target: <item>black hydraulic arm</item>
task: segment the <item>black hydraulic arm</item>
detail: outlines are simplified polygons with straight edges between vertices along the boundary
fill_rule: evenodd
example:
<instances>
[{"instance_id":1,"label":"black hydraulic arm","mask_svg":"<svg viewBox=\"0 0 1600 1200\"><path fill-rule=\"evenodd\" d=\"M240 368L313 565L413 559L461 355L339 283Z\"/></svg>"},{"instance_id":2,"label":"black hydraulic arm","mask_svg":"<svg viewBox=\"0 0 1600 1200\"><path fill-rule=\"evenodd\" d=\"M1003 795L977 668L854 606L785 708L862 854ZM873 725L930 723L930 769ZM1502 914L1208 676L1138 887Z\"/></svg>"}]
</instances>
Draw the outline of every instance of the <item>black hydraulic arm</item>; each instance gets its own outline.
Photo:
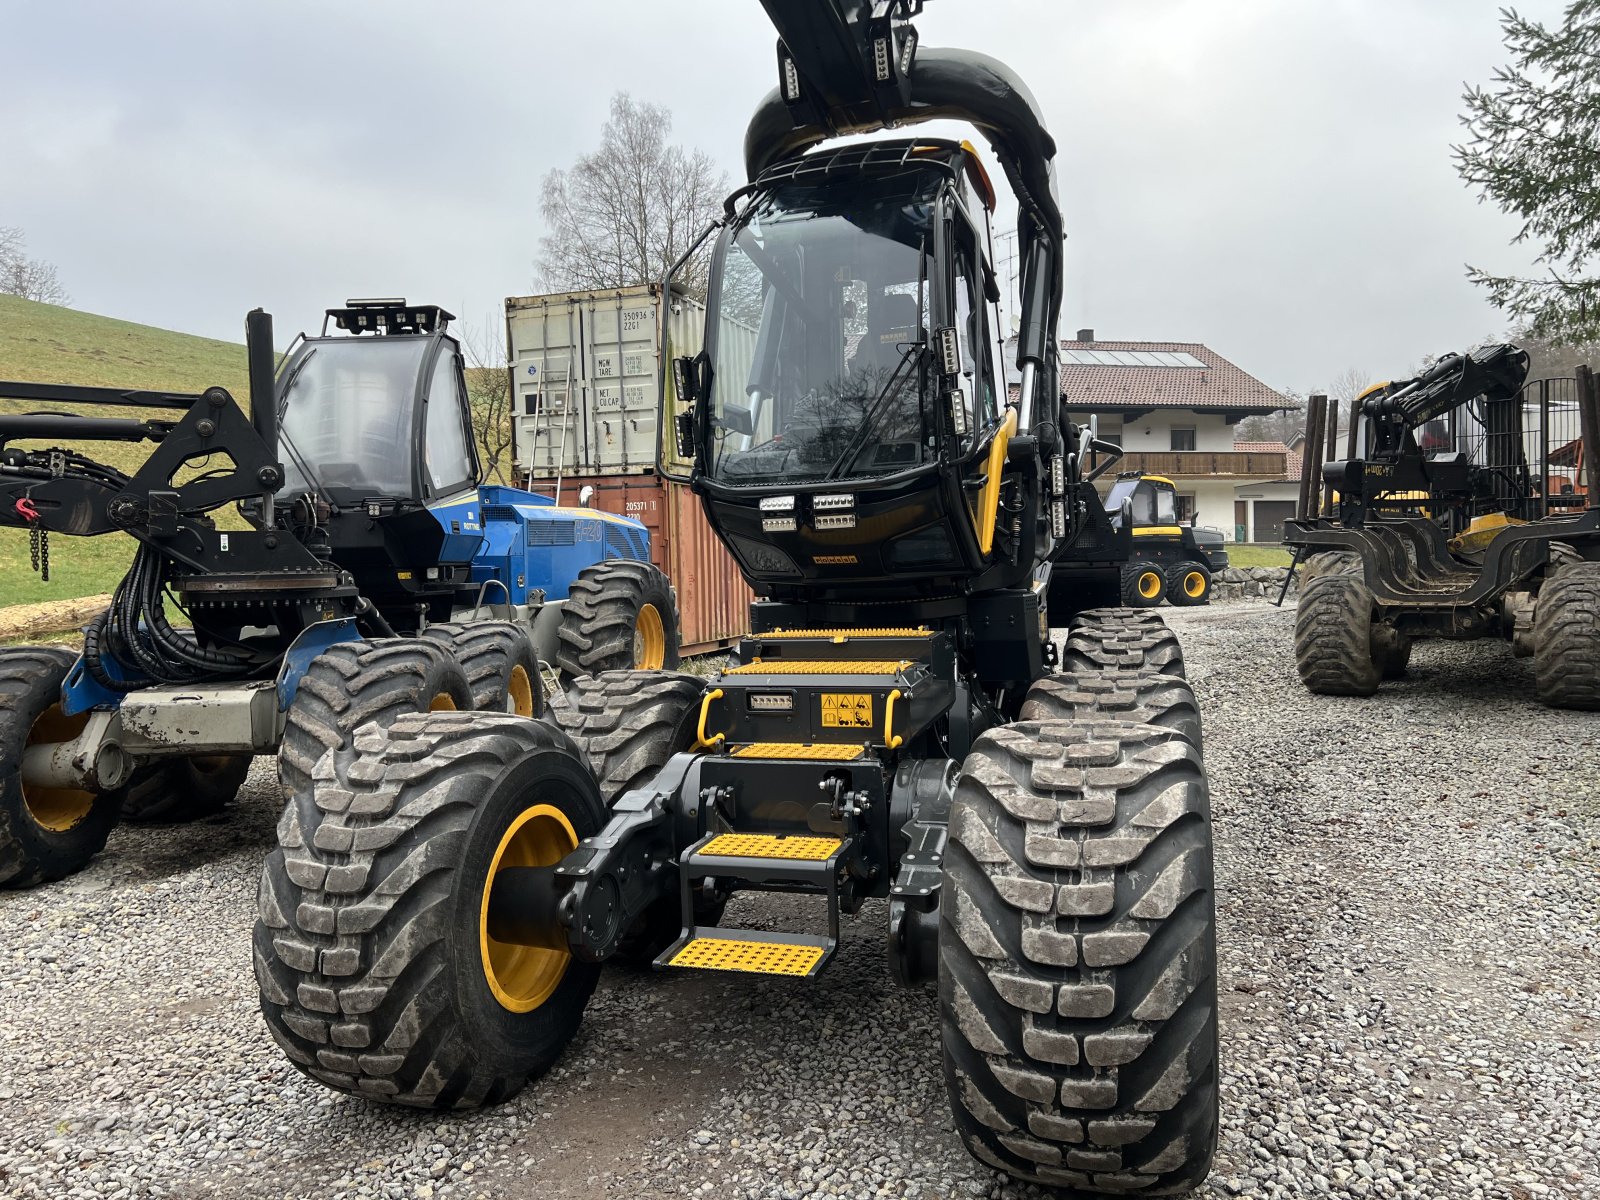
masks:
<instances>
[{"instance_id":1,"label":"black hydraulic arm","mask_svg":"<svg viewBox=\"0 0 1600 1200\"><path fill-rule=\"evenodd\" d=\"M1022 304L1017 360L1026 381L1049 379L1057 355L1055 339L1062 291L1064 229L1054 182L1055 142L1029 89L1009 67L993 58L969 51L921 48L909 19L922 10L922 0L760 0L779 33L780 85L761 102L744 139L747 173L752 181L773 164L801 153L829 138L939 119L961 120L980 129L992 146L1018 197ZM1025 419L1033 399L1025 386L1023 400Z\"/></svg>"},{"instance_id":2,"label":"black hydraulic arm","mask_svg":"<svg viewBox=\"0 0 1600 1200\"><path fill-rule=\"evenodd\" d=\"M162 391L153 391L57 384L45 384L0 380L0 399L18 400L33 403L52 403L76 406L99 405L187 410L199 399L199 395ZM0 416L0 423L9 419Z\"/></svg>"},{"instance_id":3,"label":"black hydraulic arm","mask_svg":"<svg viewBox=\"0 0 1600 1200\"><path fill-rule=\"evenodd\" d=\"M1373 396L1363 403L1363 413L1371 422L1374 442L1367 451L1374 458L1401 452L1405 435L1480 395L1492 402L1517 397L1527 376L1529 354L1515 346L1502 344L1468 355L1450 355L1441 360L1424 375L1388 395Z\"/></svg>"}]
</instances>

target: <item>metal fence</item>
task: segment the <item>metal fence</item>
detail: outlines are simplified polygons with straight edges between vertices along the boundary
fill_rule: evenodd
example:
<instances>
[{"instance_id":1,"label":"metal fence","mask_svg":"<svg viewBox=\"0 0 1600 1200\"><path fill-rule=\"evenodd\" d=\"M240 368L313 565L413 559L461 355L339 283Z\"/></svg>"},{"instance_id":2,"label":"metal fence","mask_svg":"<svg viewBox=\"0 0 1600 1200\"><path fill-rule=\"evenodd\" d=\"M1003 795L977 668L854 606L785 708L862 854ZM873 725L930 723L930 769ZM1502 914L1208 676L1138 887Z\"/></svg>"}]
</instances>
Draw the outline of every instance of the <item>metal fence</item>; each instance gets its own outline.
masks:
<instances>
[{"instance_id":1,"label":"metal fence","mask_svg":"<svg viewBox=\"0 0 1600 1200\"><path fill-rule=\"evenodd\" d=\"M1515 405L1491 406L1476 401L1459 407L1418 432L1419 445L1424 452L1455 450L1485 470L1491 494L1477 501L1474 512L1503 511L1526 521L1585 507L1589 483L1584 472L1579 381L1575 376L1535 380L1526 385Z\"/></svg>"},{"instance_id":2,"label":"metal fence","mask_svg":"<svg viewBox=\"0 0 1600 1200\"><path fill-rule=\"evenodd\" d=\"M1497 511L1527 521L1587 508L1594 487L1594 464L1585 449L1600 440L1600 434L1582 427L1585 407L1595 414L1600 427L1600 381L1590 369L1580 367L1577 375L1529 382L1515 400L1492 402L1479 397L1426 424L1414 434L1424 454L1462 453L1482 470L1488 485L1470 504L1470 516ZM1322 394L1313 394L1307 406L1305 460L1296 512L1301 521L1335 513L1334 485L1323 478L1323 464L1341 457L1365 457L1365 426L1358 401L1351 401L1344 439L1339 436L1338 404Z\"/></svg>"}]
</instances>

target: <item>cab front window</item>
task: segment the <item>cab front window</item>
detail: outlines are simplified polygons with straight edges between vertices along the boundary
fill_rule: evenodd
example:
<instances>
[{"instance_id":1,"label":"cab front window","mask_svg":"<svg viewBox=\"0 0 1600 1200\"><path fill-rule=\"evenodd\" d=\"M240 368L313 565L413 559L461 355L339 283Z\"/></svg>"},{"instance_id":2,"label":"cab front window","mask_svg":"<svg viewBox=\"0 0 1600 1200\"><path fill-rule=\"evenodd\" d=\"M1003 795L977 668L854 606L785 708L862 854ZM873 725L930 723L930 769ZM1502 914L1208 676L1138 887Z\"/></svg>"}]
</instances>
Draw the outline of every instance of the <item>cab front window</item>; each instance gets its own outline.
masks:
<instances>
[{"instance_id":1,"label":"cab front window","mask_svg":"<svg viewBox=\"0 0 1600 1200\"><path fill-rule=\"evenodd\" d=\"M817 482L894 474L930 460L934 434L931 423L934 370L928 351L934 254L932 227L939 180L929 171L911 171L874 182L869 196L854 195L847 207L818 188L790 184L765 194L724 237L713 301L714 372L711 402L710 474L724 483Z\"/></svg>"}]
</instances>

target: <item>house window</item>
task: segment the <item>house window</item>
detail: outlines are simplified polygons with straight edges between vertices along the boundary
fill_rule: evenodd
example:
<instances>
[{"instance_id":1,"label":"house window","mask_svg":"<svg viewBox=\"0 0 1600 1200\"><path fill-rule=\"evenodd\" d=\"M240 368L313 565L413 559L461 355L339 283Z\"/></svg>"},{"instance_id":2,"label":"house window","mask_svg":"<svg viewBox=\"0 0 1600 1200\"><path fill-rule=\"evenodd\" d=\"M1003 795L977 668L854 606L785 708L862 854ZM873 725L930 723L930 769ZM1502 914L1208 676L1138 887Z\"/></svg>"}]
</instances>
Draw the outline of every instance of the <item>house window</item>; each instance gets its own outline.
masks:
<instances>
[{"instance_id":1,"label":"house window","mask_svg":"<svg viewBox=\"0 0 1600 1200\"><path fill-rule=\"evenodd\" d=\"M1121 430L1109 432L1101 432L1098 439L1115 446L1121 449L1123 442L1123 435Z\"/></svg>"},{"instance_id":2,"label":"house window","mask_svg":"<svg viewBox=\"0 0 1600 1200\"><path fill-rule=\"evenodd\" d=\"M1196 502L1194 494L1177 494L1176 499L1176 518L1178 524L1186 524L1192 521L1196 510Z\"/></svg>"},{"instance_id":3,"label":"house window","mask_svg":"<svg viewBox=\"0 0 1600 1200\"><path fill-rule=\"evenodd\" d=\"M1170 429L1171 443L1170 449L1174 452L1193 452L1196 448L1196 429L1192 427L1182 428L1174 427Z\"/></svg>"}]
</instances>

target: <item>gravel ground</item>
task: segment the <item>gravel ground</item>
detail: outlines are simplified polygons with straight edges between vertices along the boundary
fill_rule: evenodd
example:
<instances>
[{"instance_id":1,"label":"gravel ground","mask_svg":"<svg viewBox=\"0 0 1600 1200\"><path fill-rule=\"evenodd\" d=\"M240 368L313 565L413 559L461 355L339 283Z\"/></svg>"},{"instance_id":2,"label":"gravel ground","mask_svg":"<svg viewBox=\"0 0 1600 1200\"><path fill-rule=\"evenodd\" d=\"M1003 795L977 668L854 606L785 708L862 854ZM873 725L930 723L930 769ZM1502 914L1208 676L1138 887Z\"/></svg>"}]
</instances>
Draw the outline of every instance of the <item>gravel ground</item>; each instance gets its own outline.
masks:
<instances>
[{"instance_id":1,"label":"gravel ground","mask_svg":"<svg viewBox=\"0 0 1600 1200\"><path fill-rule=\"evenodd\" d=\"M0 1193L8 1196L497 1197L678 1196L1033 1197L967 1157L951 1136L940 1076L932 994L896 991L883 964L884 909L871 904L850 924L837 962L814 984L612 971L595 997L580 1039L552 1074L497 1111L446 1117L384 1110L320 1090L288 1067L258 1019L247 951L256 875L275 820L264 762L230 817L188 828L119 831L93 868L62 884L0 897ZM1528 668L1497 646L1422 645L1410 679L1367 701L1311 698L1295 682L1288 646L1292 614L1253 604L1175 613L1205 716L1217 822L1225 1068L1223 1139L1207 1196L1596 1197L1600 1181L1600 720L1536 707ZM799 921L797 901L739 901L744 920Z\"/></svg>"}]
</instances>

